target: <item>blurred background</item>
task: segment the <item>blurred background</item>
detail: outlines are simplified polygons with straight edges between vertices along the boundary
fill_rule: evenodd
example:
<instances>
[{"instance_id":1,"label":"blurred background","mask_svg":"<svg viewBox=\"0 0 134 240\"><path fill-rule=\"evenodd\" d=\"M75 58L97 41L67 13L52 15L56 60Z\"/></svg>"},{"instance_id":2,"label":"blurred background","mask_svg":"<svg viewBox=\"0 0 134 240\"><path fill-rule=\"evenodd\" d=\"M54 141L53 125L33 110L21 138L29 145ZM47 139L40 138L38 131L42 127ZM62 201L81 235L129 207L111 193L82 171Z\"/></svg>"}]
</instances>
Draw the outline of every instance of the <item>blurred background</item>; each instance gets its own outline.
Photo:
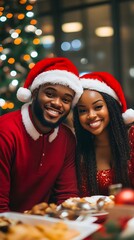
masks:
<instances>
[{"instance_id":1,"label":"blurred background","mask_svg":"<svg viewBox=\"0 0 134 240\"><path fill-rule=\"evenodd\" d=\"M116 77L123 87L129 107L134 107L134 0L113 0L109 1L105 0L21 0L0 0L0 115L13 111L19 108L21 104L16 98L16 91L23 84L28 73L35 63L45 57L64 56L72 60L79 70L80 74L95 71L108 71Z\"/></svg>"}]
</instances>

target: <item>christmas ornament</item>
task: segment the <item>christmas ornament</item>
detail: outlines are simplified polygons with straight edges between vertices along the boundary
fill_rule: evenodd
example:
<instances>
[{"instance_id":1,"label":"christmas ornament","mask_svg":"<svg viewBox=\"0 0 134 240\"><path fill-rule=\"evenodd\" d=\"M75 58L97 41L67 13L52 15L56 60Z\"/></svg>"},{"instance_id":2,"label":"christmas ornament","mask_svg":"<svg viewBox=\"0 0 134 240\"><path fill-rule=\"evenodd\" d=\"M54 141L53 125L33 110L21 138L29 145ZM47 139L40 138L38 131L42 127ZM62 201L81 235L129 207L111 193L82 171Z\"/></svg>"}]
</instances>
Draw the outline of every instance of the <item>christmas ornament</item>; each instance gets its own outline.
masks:
<instances>
[{"instance_id":1,"label":"christmas ornament","mask_svg":"<svg viewBox=\"0 0 134 240\"><path fill-rule=\"evenodd\" d=\"M118 193L115 195L115 204L123 204L134 205L134 190L130 188L125 188L123 189Z\"/></svg>"}]
</instances>

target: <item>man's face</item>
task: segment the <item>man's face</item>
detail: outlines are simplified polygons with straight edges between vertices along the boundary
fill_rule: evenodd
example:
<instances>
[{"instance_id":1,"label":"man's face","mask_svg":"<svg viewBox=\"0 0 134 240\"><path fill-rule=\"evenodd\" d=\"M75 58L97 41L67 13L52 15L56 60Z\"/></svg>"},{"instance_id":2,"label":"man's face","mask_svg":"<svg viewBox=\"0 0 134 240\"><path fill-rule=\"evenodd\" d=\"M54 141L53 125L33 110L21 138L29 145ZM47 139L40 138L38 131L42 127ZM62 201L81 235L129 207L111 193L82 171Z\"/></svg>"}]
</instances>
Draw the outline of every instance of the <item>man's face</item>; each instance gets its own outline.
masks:
<instances>
[{"instance_id":1,"label":"man's face","mask_svg":"<svg viewBox=\"0 0 134 240\"><path fill-rule=\"evenodd\" d=\"M54 128L60 124L66 118L70 111L72 104L73 99L75 94L73 90L68 87L62 85L56 84L54 85L50 84L46 84L41 86L40 87L40 88L33 93L33 101L32 106L33 104L33 110L35 117L40 123L41 125L45 127Z\"/></svg>"}]
</instances>

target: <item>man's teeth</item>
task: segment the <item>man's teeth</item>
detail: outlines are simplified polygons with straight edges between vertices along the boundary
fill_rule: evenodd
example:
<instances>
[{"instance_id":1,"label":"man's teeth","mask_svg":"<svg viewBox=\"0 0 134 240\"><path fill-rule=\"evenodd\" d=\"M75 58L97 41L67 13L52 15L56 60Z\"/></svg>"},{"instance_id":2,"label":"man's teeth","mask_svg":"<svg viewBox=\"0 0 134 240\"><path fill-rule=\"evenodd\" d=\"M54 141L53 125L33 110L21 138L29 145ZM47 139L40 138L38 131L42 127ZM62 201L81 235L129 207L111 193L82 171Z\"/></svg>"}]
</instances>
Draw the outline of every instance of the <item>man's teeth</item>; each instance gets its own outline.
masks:
<instances>
[{"instance_id":1,"label":"man's teeth","mask_svg":"<svg viewBox=\"0 0 134 240\"><path fill-rule=\"evenodd\" d=\"M57 116L59 115L59 112L53 110L49 110L49 113Z\"/></svg>"}]
</instances>

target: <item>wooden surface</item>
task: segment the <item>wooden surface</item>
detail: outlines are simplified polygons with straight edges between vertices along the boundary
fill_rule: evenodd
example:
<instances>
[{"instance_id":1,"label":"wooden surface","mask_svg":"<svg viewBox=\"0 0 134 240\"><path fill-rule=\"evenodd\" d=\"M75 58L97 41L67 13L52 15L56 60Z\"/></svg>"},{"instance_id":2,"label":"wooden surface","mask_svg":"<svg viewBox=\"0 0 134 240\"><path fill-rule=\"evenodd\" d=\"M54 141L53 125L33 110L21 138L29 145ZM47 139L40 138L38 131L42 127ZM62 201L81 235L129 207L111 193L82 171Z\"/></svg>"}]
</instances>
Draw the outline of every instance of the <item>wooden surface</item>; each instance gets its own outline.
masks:
<instances>
[{"instance_id":1,"label":"wooden surface","mask_svg":"<svg viewBox=\"0 0 134 240\"><path fill-rule=\"evenodd\" d=\"M134 205L115 205L115 206L107 211L109 212L108 216L107 220L113 219L111 220L117 219L121 217L134 217Z\"/></svg>"}]
</instances>

